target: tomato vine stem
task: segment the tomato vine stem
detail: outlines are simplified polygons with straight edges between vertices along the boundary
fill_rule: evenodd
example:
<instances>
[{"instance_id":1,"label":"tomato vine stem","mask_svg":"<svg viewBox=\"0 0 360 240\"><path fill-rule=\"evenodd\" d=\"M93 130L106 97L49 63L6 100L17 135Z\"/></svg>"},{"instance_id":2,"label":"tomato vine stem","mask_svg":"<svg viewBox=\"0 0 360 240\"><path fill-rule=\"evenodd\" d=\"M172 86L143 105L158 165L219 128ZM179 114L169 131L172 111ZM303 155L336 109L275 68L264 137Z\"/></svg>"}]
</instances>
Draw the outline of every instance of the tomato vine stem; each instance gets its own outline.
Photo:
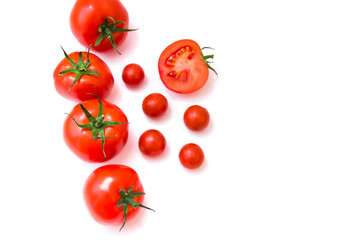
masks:
<instances>
[{"instance_id":1,"label":"tomato vine stem","mask_svg":"<svg viewBox=\"0 0 360 240\"><path fill-rule=\"evenodd\" d=\"M121 197L121 198L116 205L118 207L123 207L124 221L119 231L121 231L125 224L127 220L127 213L129 205L130 205L135 209L138 207L144 208L155 212L156 211L139 203L133 200L136 196L143 195L146 193L142 192L132 192L132 191L134 187L132 185L126 192L124 189L120 189L119 193Z\"/></svg>"},{"instance_id":2,"label":"tomato vine stem","mask_svg":"<svg viewBox=\"0 0 360 240\"><path fill-rule=\"evenodd\" d=\"M72 60L61 46L61 48L67 60L72 66L72 68L61 71L59 74L60 75L71 73L76 73L75 78L68 91L70 92L75 83L81 78L81 76L88 74L91 75L98 75L101 73L94 71L88 69L90 62L89 55L90 47L88 48L87 55L87 59L84 63L83 59L82 52L79 52L78 63L77 63Z\"/></svg>"},{"instance_id":3,"label":"tomato vine stem","mask_svg":"<svg viewBox=\"0 0 360 240\"><path fill-rule=\"evenodd\" d=\"M117 135L111 136L105 136L105 128L107 127L124 124L128 124L129 123L125 123L113 121L104 121L105 117L103 114L103 105L100 99L97 95L93 94L98 100L99 104L99 107L98 114L96 118L90 114L88 110L84 107L82 103L80 103L80 106L82 110L86 116L89 122L89 124L79 124L74 118L74 117L69 114L65 113L69 116L70 116L77 126L81 128L91 130L92 132L92 137L95 141L96 140L100 139L101 140L104 157L106 157L105 151L104 148L105 142L105 138L111 137L115 137Z\"/></svg>"},{"instance_id":4,"label":"tomato vine stem","mask_svg":"<svg viewBox=\"0 0 360 240\"><path fill-rule=\"evenodd\" d=\"M118 49L114 40L113 33L118 32L125 32L134 31L138 29L129 29L116 27L116 25L121 23L124 24L124 28L126 23L123 21L116 21L110 16L109 16L105 18L103 22L103 25L98 28L98 30L100 33L98 37L94 46L95 47L99 45L104 38L107 38L110 42L116 51L120 54L121 54ZM113 22L109 22L108 20L109 19Z\"/></svg>"}]
</instances>

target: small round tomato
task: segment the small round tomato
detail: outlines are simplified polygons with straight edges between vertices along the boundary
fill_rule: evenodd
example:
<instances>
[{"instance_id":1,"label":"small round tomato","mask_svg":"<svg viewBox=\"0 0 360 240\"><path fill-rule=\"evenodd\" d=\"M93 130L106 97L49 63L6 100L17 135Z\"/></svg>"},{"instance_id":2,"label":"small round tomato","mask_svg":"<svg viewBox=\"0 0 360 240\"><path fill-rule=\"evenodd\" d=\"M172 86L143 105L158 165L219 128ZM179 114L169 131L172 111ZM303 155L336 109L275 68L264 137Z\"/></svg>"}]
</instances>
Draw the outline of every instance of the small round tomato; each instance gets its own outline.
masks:
<instances>
[{"instance_id":1,"label":"small round tomato","mask_svg":"<svg viewBox=\"0 0 360 240\"><path fill-rule=\"evenodd\" d=\"M113 164L102 166L96 169L90 174L85 183L83 193L86 205L92 217L101 224L106 225L120 226L122 224L121 229L125 224L126 220L132 217L138 211L137 207L145 208L153 211L153 210L143 205L142 205L144 197L143 186L138 175L134 169L124 165Z\"/></svg>"},{"instance_id":2,"label":"small round tomato","mask_svg":"<svg viewBox=\"0 0 360 240\"><path fill-rule=\"evenodd\" d=\"M114 78L107 64L100 58L96 55L89 52L86 53L82 52L75 52L68 54L63 50L65 57L57 66L54 71L53 76L55 88L59 94L66 98L73 100L78 100L83 101L94 97L95 96L88 93L92 93L103 99L109 96L114 84Z\"/></svg>"},{"instance_id":3,"label":"small round tomato","mask_svg":"<svg viewBox=\"0 0 360 240\"><path fill-rule=\"evenodd\" d=\"M132 64L128 64L123 70L122 74L122 78L125 83L131 85L135 85L139 84L144 80L145 76L144 70L143 69L140 65L133 63Z\"/></svg>"},{"instance_id":4,"label":"small round tomato","mask_svg":"<svg viewBox=\"0 0 360 240\"><path fill-rule=\"evenodd\" d=\"M210 117L209 113L206 108L203 107L198 105L193 105L186 109L186 110L183 117L184 122L187 128L194 131L199 131L203 130L208 126L210 121Z\"/></svg>"},{"instance_id":5,"label":"small round tomato","mask_svg":"<svg viewBox=\"0 0 360 240\"><path fill-rule=\"evenodd\" d=\"M190 169L194 169L198 168L203 164L204 160L204 154L202 150L198 145L193 143L189 143L189 144L184 145L181 149L179 153L179 158L182 165L186 168Z\"/></svg>"},{"instance_id":6,"label":"small round tomato","mask_svg":"<svg viewBox=\"0 0 360 240\"><path fill-rule=\"evenodd\" d=\"M70 149L80 158L88 162L103 162L109 160L119 154L127 142L128 136L128 121L126 116L120 108L113 104L107 101L94 98L76 105L68 115L64 123L64 128L63 133L65 142Z\"/></svg>"},{"instance_id":7,"label":"small round tomato","mask_svg":"<svg viewBox=\"0 0 360 240\"><path fill-rule=\"evenodd\" d=\"M161 154L165 149L166 145L166 140L162 133L160 131L153 129L152 129L145 131L140 137L138 142L138 146L141 152L145 155L149 156L153 156Z\"/></svg>"},{"instance_id":8,"label":"small round tomato","mask_svg":"<svg viewBox=\"0 0 360 240\"><path fill-rule=\"evenodd\" d=\"M208 64L207 59L213 58L213 55L204 56L200 47L195 41L188 39L183 39L173 43L164 49L159 58L158 64L158 68L161 80L168 89L178 93L191 93L196 91L203 87L206 82L207 82L209 74L209 68L216 73L214 69Z\"/></svg>"},{"instance_id":9,"label":"small round tomato","mask_svg":"<svg viewBox=\"0 0 360 240\"><path fill-rule=\"evenodd\" d=\"M127 29L129 22L128 12L119 0L77 0L74 5L70 15L70 23L71 31L79 42L86 47L93 46L96 51L105 51L114 48L117 52L119 46L125 41L128 31L132 31L135 29Z\"/></svg>"},{"instance_id":10,"label":"small round tomato","mask_svg":"<svg viewBox=\"0 0 360 240\"><path fill-rule=\"evenodd\" d=\"M153 94L149 94L148 96L144 98L142 105L143 112L148 116L151 117L157 117L163 115L166 111L168 107L168 102L167 100L162 94L158 93L151 93Z\"/></svg>"}]
</instances>

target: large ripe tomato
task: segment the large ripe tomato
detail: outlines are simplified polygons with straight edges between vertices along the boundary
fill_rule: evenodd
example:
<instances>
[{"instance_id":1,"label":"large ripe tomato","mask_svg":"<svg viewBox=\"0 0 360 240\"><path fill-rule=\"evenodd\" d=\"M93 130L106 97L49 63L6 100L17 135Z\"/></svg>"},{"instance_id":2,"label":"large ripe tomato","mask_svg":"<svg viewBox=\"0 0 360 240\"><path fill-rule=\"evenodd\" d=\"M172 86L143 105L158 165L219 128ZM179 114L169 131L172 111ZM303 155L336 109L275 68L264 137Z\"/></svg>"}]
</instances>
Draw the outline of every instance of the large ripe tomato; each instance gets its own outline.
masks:
<instances>
[{"instance_id":1,"label":"large ripe tomato","mask_svg":"<svg viewBox=\"0 0 360 240\"><path fill-rule=\"evenodd\" d=\"M109 160L118 154L122 150L126 143L128 138L128 121L126 116L120 108L113 104L104 100L94 98L86 101L75 106L69 114L65 121L63 131L64 138L67 145L78 157L88 162L103 162Z\"/></svg>"},{"instance_id":2,"label":"large ripe tomato","mask_svg":"<svg viewBox=\"0 0 360 240\"><path fill-rule=\"evenodd\" d=\"M74 5L70 15L70 24L71 30L78 41L86 47L93 46L96 51L105 51L114 48L118 51L117 47L121 45L125 41L128 31L131 31L135 29L127 29L129 22L128 12L119 0L77 0Z\"/></svg>"},{"instance_id":3,"label":"large ripe tomato","mask_svg":"<svg viewBox=\"0 0 360 240\"><path fill-rule=\"evenodd\" d=\"M87 93L92 93L103 99L109 96L114 84L114 79L110 69L105 62L96 55L89 52L86 53L82 52L75 52L68 54L63 50L65 57L57 66L54 71L53 76L55 87L58 93L64 97L69 99L82 101L95 97Z\"/></svg>"},{"instance_id":4,"label":"large ripe tomato","mask_svg":"<svg viewBox=\"0 0 360 240\"><path fill-rule=\"evenodd\" d=\"M188 39L184 39L175 42L166 47L161 54L158 63L158 68L161 80L168 89L178 93L192 93L202 88L207 81L209 76L209 69L213 70L216 73L214 69L208 63L206 59L213 58L213 55L204 56L200 47L195 41Z\"/></svg>"},{"instance_id":5,"label":"large ripe tomato","mask_svg":"<svg viewBox=\"0 0 360 240\"><path fill-rule=\"evenodd\" d=\"M120 226L122 223L122 228L129 217L133 216L138 210L135 208L140 207L153 210L142 205L144 196L144 189L137 173L131 168L124 165L113 164L99 167L90 174L85 183L83 192L86 205L92 217L101 224L106 225Z\"/></svg>"}]
</instances>

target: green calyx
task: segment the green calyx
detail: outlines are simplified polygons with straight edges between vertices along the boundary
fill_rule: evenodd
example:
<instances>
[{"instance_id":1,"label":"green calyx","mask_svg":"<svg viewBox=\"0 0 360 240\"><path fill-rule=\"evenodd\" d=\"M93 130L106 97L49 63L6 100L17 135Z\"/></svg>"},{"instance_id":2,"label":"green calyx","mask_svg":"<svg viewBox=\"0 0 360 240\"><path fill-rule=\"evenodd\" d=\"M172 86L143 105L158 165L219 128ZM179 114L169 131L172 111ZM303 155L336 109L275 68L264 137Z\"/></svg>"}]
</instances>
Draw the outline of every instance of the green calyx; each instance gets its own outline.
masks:
<instances>
[{"instance_id":1,"label":"green calyx","mask_svg":"<svg viewBox=\"0 0 360 240\"><path fill-rule=\"evenodd\" d=\"M121 54L118 50L113 37L113 33L118 32L125 32L134 31L138 29L130 29L120 28L116 27L117 24L122 23L125 25L125 22L123 21L116 21L110 16L104 19L103 25L98 28L98 30L100 33L94 46L94 47L98 46L103 39L106 38L108 39L116 51L120 54ZM109 18L111 21L110 23L108 20Z\"/></svg>"},{"instance_id":2,"label":"green calyx","mask_svg":"<svg viewBox=\"0 0 360 240\"><path fill-rule=\"evenodd\" d=\"M136 209L138 207L144 208L155 212L156 211L139 203L133 200L136 196L142 195L146 194L142 192L132 192L132 191L134 187L130 187L126 192L123 188L119 192L121 198L116 205L118 207L123 207L124 221L119 231L121 231L125 224L127 219L127 213L129 205Z\"/></svg>"},{"instance_id":3,"label":"green calyx","mask_svg":"<svg viewBox=\"0 0 360 240\"><path fill-rule=\"evenodd\" d=\"M129 123L125 123L113 121L104 121L105 116L103 114L103 106L101 101L98 96L94 94L98 100L99 104L99 109L97 117L92 116L89 112L83 105L84 104L80 104L80 106L90 123L88 124L80 124L69 114L68 114L76 124L79 128L87 129L92 131L92 138L95 140L101 140L104 157L106 157L106 155L104 149L105 142L105 138L111 137L115 137L113 136L105 136L104 132L106 127L107 127L124 124L128 124Z\"/></svg>"},{"instance_id":4,"label":"green calyx","mask_svg":"<svg viewBox=\"0 0 360 240\"><path fill-rule=\"evenodd\" d=\"M206 63L207 67L211 70L218 76L218 75L214 68L210 66L210 63L214 63L207 60L209 59L213 59L214 58L214 54L210 55L204 55L202 51L201 55L202 53L202 58L205 63ZM204 47L200 50L209 49L215 50L213 48L209 47Z\"/></svg>"},{"instance_id":5,"label":"green calyx","mask_svg":"<svg viewBox=\"0 0 360 240\"><path fill-rule=\"evenodd\" d=\"M76 73L75 78L73 82L68 91L70 92L71 89L74 85L81 77L82 76L87 74L92 75L98 75L101 73L94 71L88 69L88 68L90 64L89 55L90 47L88 48L87 55L87 59L84 63L83 59L82 52L79 52L79 58L78 63L75 63L68 55L62 47L61 47L67 60L72 66L72 68L71 69L67 69L63 71L62 71L58 74L61 75L71 73Z\"/></svg>"}]
</instances>

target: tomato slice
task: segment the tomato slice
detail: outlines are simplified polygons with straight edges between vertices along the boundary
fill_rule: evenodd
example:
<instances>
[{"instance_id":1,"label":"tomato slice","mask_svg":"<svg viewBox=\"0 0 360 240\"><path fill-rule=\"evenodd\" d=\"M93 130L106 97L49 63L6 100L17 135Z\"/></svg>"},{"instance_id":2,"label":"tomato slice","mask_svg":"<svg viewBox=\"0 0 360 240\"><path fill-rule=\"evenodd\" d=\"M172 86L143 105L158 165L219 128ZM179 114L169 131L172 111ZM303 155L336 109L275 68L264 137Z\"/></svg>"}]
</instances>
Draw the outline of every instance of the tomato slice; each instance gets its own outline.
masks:
<instances>
[{"instance_id":1,"label":"tomato slice","mask_svg":"<svg viewBox=\"0 0 360 240\"><path fill-rule=\"evenodd\" d=\"M159 59L158 66L160 77L165 86L172 91L185 94L195 92L204 86L208 79L209 75L209 69L207 63L203 58L201 48L195 41L188 39L184 39L175 42L166 47L161 54Z\"/></svg>"}]
</instances>

